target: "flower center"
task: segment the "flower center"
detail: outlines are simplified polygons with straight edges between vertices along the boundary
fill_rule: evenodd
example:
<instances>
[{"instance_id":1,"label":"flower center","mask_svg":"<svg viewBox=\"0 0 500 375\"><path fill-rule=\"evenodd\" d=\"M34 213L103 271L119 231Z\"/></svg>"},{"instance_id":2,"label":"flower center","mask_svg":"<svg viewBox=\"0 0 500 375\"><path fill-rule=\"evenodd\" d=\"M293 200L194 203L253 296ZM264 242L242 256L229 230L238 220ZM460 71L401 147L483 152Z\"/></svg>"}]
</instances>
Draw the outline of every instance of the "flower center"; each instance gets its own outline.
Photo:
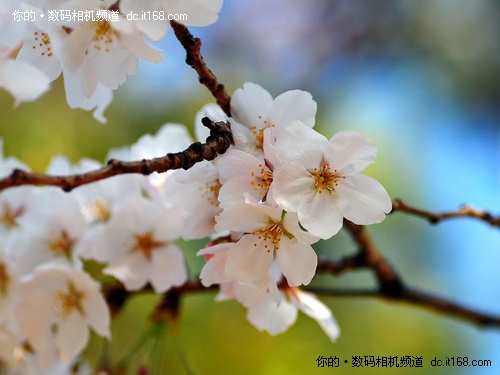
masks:
<instances>
[{"instance_id":1,"label":"flower center","mask_svg":"<svg viewBox=\"0 0 500 375\"><path fill-rule=\"evenodd\" d=\"M9 228L15 227L19 225L18 224L17 219L23 214L25 210L23 206L18 207L17 209L13 209L9 204L5 202L2 206L3 211L0 217L0 223L4 225Z\"/></svg>"},{"instance_id":2,"label":"flower center","mask_svg":"<svg viewBox=\"0 0 500 375\"><path fill-rule=\"evenodd\" d=\"M0 293L2 296L6 296L10 282L10 276L8 272L6 264L2 261L0 264Z\"/></svg>"},{"instance_id":3,"label":"flower center","mask_svg":"<svg viewBox=\"0 0 500 375\"><path fill-rule=\"evenodd\" d=\"M265 129L269 127L273 127L277 126L274 124L270 124L267 120L263 120L265 121L262 121L263 125L264 126L258 127L254 125L250 126L251 131L255 137L256 145L256 147L262 149L263 147L263 134ZM258 117L261 121L263 117L259 115Z\"/></svg>"},{"instance_id":4,"label":"flower center","mask_svg":"<svg viewBox=\"0 0 500 375\"><path fill-rule=\"evenodd\" d=\"M251 175L254 179L250 183L253 190L257 192L260 196L265 197L265 196L269 190L271 184L273 180L273 173L264 165L260 163L258 166L261 169L256 173L251 171Z\"/></svg>"},{"instance_id":5,"label":"flower center","mask_svg":"<svg viewBox=\"0 0 500 375\"><path fill-rule=\"evenodd\" d=\"M332 194L335 190L338 185L338 179L344 179L347 177L338 174L338 170L336 168L332 173L329 163L323 161L320 168L314 168L313 172L311 172L308 176L314 179L314 185L317 191L321 194L325 190Z\"/></svg>"},{"instance_id":6,"label":"flower center","mask_svg":"<svg viewBox=\"0 0 500 375\"><path fill-rule=\"evenodd\" d=\"M148 232L142 235L134 235L136 241L132 248L133 251L138 251L142 252L146 259L151 260L153 252L157 248L165 246L167 242L158 241L154 238L152 232Z\"/></svg>"},{"instance_id":7,"label":"flower center","mask_svg":"<svg viewBox=\"0 0 500 375\"><path fill-rule=\"evenodd\" d=\"M272 223L264 228L252 233L257 236L258 240L262 240L265 244L264 247L268 253L272 250L278 251L279 247L280 240L283 233L283 229L282 222ZM254 247L258 247L257 243L254 243Z\"/></svg>"},{"instance_id":8,"label":"flower center","mask_svg":"<svg viewBox=\"0 0 500 375\"><path fill-rule=\"evenodd\" d=\"M104 48L105 52L109 52L109 46L113 41L113 33L109 22L105 20L100 20L102 21L97 22L97 26L95 32L93 40L94 44L94 48L99 51L102 49L102 43L104 43Z\"/></svg>"},{"instance_id":9,"label":"flower center","mask_svg":"<svg viewBox=\"0 0 500 375\"><path fill-rule=\"evenodd\" d=\"M56 314L65 320L75 309L82 314L83 314L82 300L84 296L82 292L77 290L75 286L70 282L66 291L61 290L57 293L57 297Z\"/></svg>"},{"instance_id":10,"label":"flower center","mask_svg":"<svg viewBox=\"0 0 500 375\"><path fill-rule=\"evenodd\" d=\"M99 199L95 201L94 202L92 206L91 206L89 210L91 215L99 222L105 223L106 222L110 219L111 214L109 210L107 202L106 203L103 199Z\"/></svg>"},{"instance_id":11,"label":"flower center","mask_svg":"<svg viewBox=\"0 0 500 375\"><path fill-rule=\"evenodd\" d=\"M49 37L47 33L43 32L35 31L34 34L34 43L31 48L35 50L39 48L41 49L40 55L43 56L52 57L53 53L50 46L51 42Z\"/></svg>"},{"instance_id":12,"label":"flower center","mask_svg":"<svg viewBox=\"0 0 500 375\"><path fill-rule=\"evenodd\" d=\"M70 259L73 246L75 241L69 237L68 233L63 229L57 236L54 232L50 233L52 238L49 241L49 250L57 256L64 256L68 259Z\"/></svg>"},{"instance_id":13,"label":"flower center","mask_svg":"<svg viewBox=\"0 0 500 375\"><path fill-rule=\"evenodd\" d=\"M202 198L206 199L209 203L210 205L215 207L219 207L219 204L218 197L221 186L220 182L218 180L205 183L200 189Z\"/></svg>"}]
</instances>

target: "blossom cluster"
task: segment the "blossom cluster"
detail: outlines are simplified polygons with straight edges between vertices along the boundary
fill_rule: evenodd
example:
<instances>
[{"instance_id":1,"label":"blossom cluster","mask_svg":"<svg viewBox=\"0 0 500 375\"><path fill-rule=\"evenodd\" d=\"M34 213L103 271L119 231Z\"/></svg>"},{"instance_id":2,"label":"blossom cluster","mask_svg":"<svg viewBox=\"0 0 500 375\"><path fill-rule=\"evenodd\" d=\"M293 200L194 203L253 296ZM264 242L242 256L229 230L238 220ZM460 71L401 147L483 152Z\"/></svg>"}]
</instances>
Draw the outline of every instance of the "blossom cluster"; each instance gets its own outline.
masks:
<instances>
[{"instance_id":1,"label":"blossom cluster","mask_svg":"<svg viewBox=\"0 0 500 375\"><path fill-rule=\"evenodd\" d=\"M99 335L110 338L110 314L96 277L86 267L87 259L102 264L102 273L119 281L127 291L137 291L149 286L157 293L163 293L176 286L181 286L189 279L184 254L177 241L210 238L208 245L197 253L207 260L199 276L204 286L220 285L219 299L234 299L248 309L248 319L255 327L273 334L281 333L296 321L298 310L317 320L330 339L335 341L340 331L331 311L310 293L298 288L310 283L316 272L317 256L311 245L320 240L330 238L340 230L344 218L359 224L380 223L392 206L388 194L375 179L359 173L375 159L376 147L359 132L341 131L328 140L314 130L316 104L309 93L298 90L288 91L273 99L267 91L254 83L248 83L234 93L231 104L232 117L228 118L219 107L210 104L200 109L195 122L197 139L203 142L209 131L201 126L201 117L230 122L235 144L213 161L200 162L189 169L149 175L122 175L79 187L69 194L52 187L25 187L1 192L0 198L0 362L6 368L48 368L70 365L86 345L90 329ZM110 151L107 157L127 161L153 158L186 149L193 141L184 125L170 123L163 126L155 136L145 135L132 145ZM101 163L86 158L74 165L61 155L52 159L47 174L65 175L85 172L102 167ZM0 178L15 168L29 169L18 160L2 156L0 151Z\"/></svg>"},{"instance_id":2,"label":"blossom cluster","mask_svg":"<svg viewBox=\"0 0 500 375\"><path fill-rule=\"evenodd\" d=\"M150 19L143 17L127 17L127 15L149 13L186 15L177 22L193 26L203 26L216 22L223 0L187 0L179 1L157 0L122 0L118 2L113 0L5 0L0 3L0 87L14 95L16 104L26 101L33 101L49 89L50 82L63 75L67 102L70 107L91 110L98 121L105 122L104 111L112 101L113 91L125 82L127 75L134 74L139 60L155 63L162 61L162 51L151 46L147 40L157 42L166 36L170 25L167 18ZM105 17L36 17L20 20L17 14L51 14L60 12L80 14L113 14L113 18Z\"/></svg>"}]
</instances>

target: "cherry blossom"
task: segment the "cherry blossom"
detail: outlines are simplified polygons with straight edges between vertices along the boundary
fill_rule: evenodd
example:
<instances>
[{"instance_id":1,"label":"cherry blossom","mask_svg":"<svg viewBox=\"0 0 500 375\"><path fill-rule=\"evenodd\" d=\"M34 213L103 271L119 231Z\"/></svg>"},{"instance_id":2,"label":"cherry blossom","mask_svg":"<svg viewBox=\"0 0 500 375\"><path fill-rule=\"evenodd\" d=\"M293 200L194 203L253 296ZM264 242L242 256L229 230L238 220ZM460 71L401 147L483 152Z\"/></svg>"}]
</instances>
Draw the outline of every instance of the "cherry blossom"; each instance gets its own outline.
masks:
<instances>
[{"instance_id":1,"label":"cherry blossom","mask_svg":"<svg viewBox=\"0 0 500 375\"><path fill-rule=\"evenodd\" d=\"M37 361L42 369L48 369L54 365L57 360L63 363L69 363L84 347L88 340L89 334L88 328L92 328L94 332L105 337L110 337L109 325L110 321L109 311L105 301L99 290L99 284L83 271L50 265L40 267L22 281L20 288L20 301L16 308L16 316L23 334L36 353Z\"/></svg>"},{"instance_id":2,"label":"cherry blossom","mask_svg":"<svg viewBox=\"0 0 500 375\"><path fill-rule=\"evenodd\" d=\"M316 254L310 245L318 239L302 231L297 222L297 216L293 213L284 213L282 209L258 204L247 195L247 202L236 202L222 211L217 217L216 231L228 230L245 233L230 249L225 267L225 271L227 275L243 283L265 284L269 277L269 273L275 254L279 265L289 285L296 286L309 283L315 273L317 262Z\"/></svg>"},{"instance_id":3,"label":"cherry blossom","mask_svg":"<svg viewBox=\"0 0 500 375\"><path fill-rule=\"evenodd\" d=\"M329 238L339 232L344 217L357 224L374 224L383 221L392 206L391 199L381 184L374 179L359 173L375 160L377 151L374 145L359 132L347 130L339 132L328 141L325 137L298 121L289 125L279 136L276 141L276 152L283 161L274 172L274 197L279 206L288 211L297 213L301 225L313 234L325 239Z\"/></svg>"},{"instance_id":4,"label":"cherry blossom","mask_svg":"<svg viewBox=\"0 0 500 375\"><path fill-rule=\"evenodd\" d=\"M261 158L263 155L263 131L267 128L272 128L274 133L278 135L287 125L293 121L299 120L310 127L314 127L317 106L311 95L305 91L297 90L288 91L280 95L273 100L272 96L263 88L253 83L245 83L242 89L236 90L231 101L231 111L233 121L231 125L235 144L237 148Z\"/></svg>"},{"instance_id":5,"label":"cherry blossom","mask_svg":"<svg viewBox=\"0 0 500 375\"><path fill-rule=\"evenodd\" d=\"M163 292L174 286L182 285L187 280L187 273L182 252L174 243L179 237L183 224L182 216L178 209L166 206L160 201L152 201L139 196L133 196L123 202L113 210L100 239L100 246L93 256L97 260L106 264L103 272L115 277L123 283L128 290L136 290L142 288L149 282L157 293Z\"/></svg>"}]
</instances>

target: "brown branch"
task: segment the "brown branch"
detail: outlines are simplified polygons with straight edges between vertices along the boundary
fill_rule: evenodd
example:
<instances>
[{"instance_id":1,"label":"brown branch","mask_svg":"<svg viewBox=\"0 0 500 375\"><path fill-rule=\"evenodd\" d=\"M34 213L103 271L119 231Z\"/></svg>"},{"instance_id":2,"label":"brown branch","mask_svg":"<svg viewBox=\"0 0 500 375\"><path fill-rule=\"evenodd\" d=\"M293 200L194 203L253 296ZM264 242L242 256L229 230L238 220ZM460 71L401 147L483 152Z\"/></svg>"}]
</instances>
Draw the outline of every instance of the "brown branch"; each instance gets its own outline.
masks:
<instances>
[{"instance_id":1,"label":"brown branch","mask_svg":"<svg viewBox=\"0 0 500 375\"><path fill-rule=\"evenodd\" d=\"M204 144L198 142L193 144L182 152L166 154L165 156L148 160L129 162L125 162L113 159L108 161L107 165L99 169L86 173L64 176L59 176L40 174L28 172L20 169L14 169L9 176L0 180L0 191L12 187L24 185L49 186L56 186L61 188L65 191L70 191L79 186L112 177L117 175L134 173L137 174L148 175L154 172L162 173L168 170L179 169L188 169L198 162L205 160L213 160L216 156L225 152L233 142L232 134L228 123L222 122L215 122L206 117L202 119L202 124L210 129L210 135Z\"/></svg>"},{"instance_id":2,"label":"brown branch","mask_svg":"<svg viewBox=\"0 0 500 375\"><path fill-rule=\"evenodd\" d=\"M169 21L172 27L176 36L186 51L186 64L192 67L198 74L200 83L207 87L216 100L217 104L221 107L228 117L231 117L230 108L230 97L226 91L224 85L218 82L216 77L206 65L200 52L202 43L200 39L194 37L185 26L174 21Z\"/></svg>"},{"instance_id":3,"label":"brown branch","mask_svg":"<svg viewBox=\"0 0 500 375\"><path fill-rule=\"evenodd\" d=\"M448 316L452 316L461 320L475 324L482 327L491 327L500 328L500 317L486 313L477 311L475 309L432 295L432 294L416 290L411 288L403 287L399 295L395 296L388 295L379 290L337 290L325 288L313 287L305 287L306 290L319 295L341 297L366 297L383 299L394 302L407 303L425 309Z\"/></svg>"},{"instance_id":4,"label":"brown branch","mask_svg":"<svg viewBox=\"0 0 500 375\"><path fill-rule=\"evenodd\" d=\"M494 216L488 212L478 210L466 205L460 208L456 211L437 213L430 212L410 206L396 198L393 202L392 212L400 211L420 217L425 219L431 223L436 224L443 220L462 217L475 218L490 224L490 225L500 227L500 217Z\"/></svg>"}]
</instances>

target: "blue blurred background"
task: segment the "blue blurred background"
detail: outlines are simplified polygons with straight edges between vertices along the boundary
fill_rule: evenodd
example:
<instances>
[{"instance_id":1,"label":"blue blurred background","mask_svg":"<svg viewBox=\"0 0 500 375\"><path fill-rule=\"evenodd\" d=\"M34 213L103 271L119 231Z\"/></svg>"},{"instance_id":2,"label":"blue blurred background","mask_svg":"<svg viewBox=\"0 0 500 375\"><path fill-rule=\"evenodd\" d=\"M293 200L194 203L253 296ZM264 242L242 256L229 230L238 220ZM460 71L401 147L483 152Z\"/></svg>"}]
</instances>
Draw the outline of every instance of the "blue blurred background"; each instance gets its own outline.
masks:
<instances>
[{"instance_id":1,"label":"blue blurred background","mask_svg":"<svg viewBox=\"0 0 500 375\"><path fill-rule=\"evenodd\" d=\"M363 131L379 147L378 161L365 172L381 181L392 197L431 211L454 210L465 203L500 215L500 3L493 0L357 0L308 0L242 1L226 0L218 22L206 28L192 28L191 32L202 39L204 60L231 94L248 80L260 84L275 96L294 88L310 91L318 104L316 129L329 137L343 128ZM500 374L500 337L498 329L480 329L468 323L410 306L365 299L332 297L322 299L333 311L343 331L339 340L332 345L316 324L303 315L288 332L275 338L255 330L245 319L245 310L234 302L214 303L215 293L209 292L185 297L176 335L153 343L155 357L142 353L136 361L159 362L172 374L288 374L300 373L385 374ZM40 101L13 109L13 99L0 92L0 135L4 140L4 153L20 158L37 171L43 171L53 155L65 154L75 161L84 156L103 160L109 149L133 143L142 133L154 133L165 122L180 122L192 127L195 114L203 104L214 101L190 68L184 64L184 51L171 32L157 47L164 49L164 61L157 65L143 63L118 91L107 113L108 125L97 124L89 113L67 109L60 80ZM433 226L417 218L396 212L381 224L368 228L378 246L407 283L483 311L500 315L500 231L472 219L455 219ZM424 368L355 368L342 364L338 370L317 367L317 356L350 359L354 356L423 356ZM142 329L154 297L140 297L132 301L127 310L115 324L115 351L132 344ZM375 285L373 278L368 272L357 272L338 277L320 275L314 284L336 288L363 288ZM334 259L355 252L355 245L344 232L315 248L322 257ZM430 367L433 358L464 357L493 361L493 367ZM191 243L188 258L193 269L202 265L193 255L202 242Z\"/></svg>"}]
</instances>

